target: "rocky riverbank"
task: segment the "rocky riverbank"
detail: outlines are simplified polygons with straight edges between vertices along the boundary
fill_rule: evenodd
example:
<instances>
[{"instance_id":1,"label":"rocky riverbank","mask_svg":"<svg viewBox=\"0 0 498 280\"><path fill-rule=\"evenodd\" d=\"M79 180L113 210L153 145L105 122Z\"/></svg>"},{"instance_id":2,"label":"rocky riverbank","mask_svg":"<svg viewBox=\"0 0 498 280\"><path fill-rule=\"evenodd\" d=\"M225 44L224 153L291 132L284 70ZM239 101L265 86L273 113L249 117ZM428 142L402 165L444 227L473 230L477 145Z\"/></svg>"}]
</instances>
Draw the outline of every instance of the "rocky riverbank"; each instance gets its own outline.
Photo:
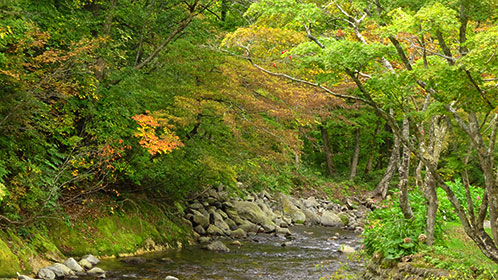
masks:
<instances>
[{"instance_id":1,"label":"rocky riverbank","mask_svg":"<svg viewBox=\"0 0 498 280\"><path fill-rule=\"evenodd\" d=\"M281 236L289 237L293 234L289 229L292 225L301 224L309 226L322 226L339 227L358 232L362 232L366 216L372 206L367 202L360 202L347 199L343 205L326 200L311 197L298 199L281 193L271 194L265 191L257 194L251 194L243 198L232 198L227 191L220 187L210 189L197 198L190 202L184 216L185 222L190 224L194 230L195 239L206 245L206 249L225 251L229 248L222 248L219 243L211 243L216 239L227 237L235 239L243 239L258 233L269 233Z\"/></svg>"}]
</instances>

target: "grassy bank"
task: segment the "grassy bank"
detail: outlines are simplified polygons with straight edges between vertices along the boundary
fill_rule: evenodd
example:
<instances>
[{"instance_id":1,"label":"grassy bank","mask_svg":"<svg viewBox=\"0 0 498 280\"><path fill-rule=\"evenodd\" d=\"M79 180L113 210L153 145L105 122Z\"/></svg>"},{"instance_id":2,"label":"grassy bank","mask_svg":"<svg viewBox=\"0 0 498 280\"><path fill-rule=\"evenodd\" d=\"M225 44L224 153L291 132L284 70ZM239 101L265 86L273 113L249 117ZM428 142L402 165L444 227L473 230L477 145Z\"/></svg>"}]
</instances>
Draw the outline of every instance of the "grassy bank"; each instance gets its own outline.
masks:
<instances>
[{"instance_id":1,"label":"grassy bank","mask_svg":"<svg viewBox=\"0 0 498 280\"><path fill-rule=\"evenodd\" d=\"M454 274L453 279L490 279L494 280L498 279L498 265L486 257L469 237L465 233L461 225L455 222L447 223L443 226L445 232L444 241L444 246L434 246L433 248L425 250L421 255L423 262L437 268L441 268L451 270Z\"/></svg>"},{"instance_id":2,"label":"grassy bank","mask_svg":"<svg viewBox=\"0 0 498 280\"><path fill-rule=\"evenodd\" d=\"M99 256L114 256L150 250L159 250L178 246L189 241L190 233L187 226L183 225L179 215L170 214L170 211L159 205L141 204L133 202L125 203L115 208L96 201L87 205L69 209L61 215L61 218L50 219L33 226L14 229L0 229L0 277L15 277L17 272L30 274L54 261L61 261L68 256L79 256L90 253ZM79 212L78 216L73 212Z\"/></svg>"}]
</instances>

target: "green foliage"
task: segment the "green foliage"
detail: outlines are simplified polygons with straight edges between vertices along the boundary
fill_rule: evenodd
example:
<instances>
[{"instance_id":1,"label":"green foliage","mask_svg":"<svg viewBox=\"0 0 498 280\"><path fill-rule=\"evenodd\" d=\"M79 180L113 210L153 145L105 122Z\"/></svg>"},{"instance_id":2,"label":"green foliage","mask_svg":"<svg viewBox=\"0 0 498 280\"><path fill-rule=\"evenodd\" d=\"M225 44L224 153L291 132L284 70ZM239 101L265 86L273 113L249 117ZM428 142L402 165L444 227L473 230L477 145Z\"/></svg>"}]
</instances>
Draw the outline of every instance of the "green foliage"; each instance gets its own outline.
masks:
<instances>
[{"instance_id":1,"label":"green foliage","mask_svg":"<svg viewBox=\"0 0 498 280\"><path fill-rule=\"evenodd\" d=\"M458 215L455 212L453 207L448 199L446 192L443 189L439 188L437 190L437 194L439 201L439 205L438 209L439 213L445 221L459 221ZM460 203L463 207L467 207L467 200L464 186L460 179L456 179L455 181L451 182L447 182L447 184L452 190L454 192ZM481 205L484 192L483 188L473 186L469 186L471 199L473 200L474 212L476 216L478 212Z\"/></svg>"},{"instance_id":2,"label":"green foliage","mask_svg":"<svg viewBox=\"0 0 498 280\"><path fill-rule=\"evenodd\" d=\"M367 254L384 258L389 261L398 261L404 256L415 254L423 247L423 243L419 242L418 237L425 232L426 219L427 217L426 213L425 200L422 194L417 191L411 191L409 198L414 214L414 218L409 220L404 217L399 206L398 196L394 196L388 201L384 201L379 209L374 210L369 216L367 225L363 234L365 238L363 243ZM437 243L441 241L442 233L440 222L436 222L435 239Z\"/></svg>"}]
</instances>

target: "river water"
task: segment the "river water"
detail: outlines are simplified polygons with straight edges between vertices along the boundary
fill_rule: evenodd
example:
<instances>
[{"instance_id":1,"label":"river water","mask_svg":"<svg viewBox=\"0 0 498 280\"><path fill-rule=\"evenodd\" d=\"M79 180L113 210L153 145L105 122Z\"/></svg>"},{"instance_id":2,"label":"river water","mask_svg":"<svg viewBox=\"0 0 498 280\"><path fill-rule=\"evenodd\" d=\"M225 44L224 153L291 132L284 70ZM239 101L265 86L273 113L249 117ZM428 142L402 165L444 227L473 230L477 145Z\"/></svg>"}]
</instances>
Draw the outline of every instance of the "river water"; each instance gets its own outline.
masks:
<instances>
[{"instance_id":1,"label":"river water","mask_svg":"<svg viewBox=\"0 0 498 280\"><path fill-rule=\"evenodd\" d=\"M312 279L330 279L331 275L344 274L343 270L346 266L353 271L361 271L360 263L350 262L346 256L337 251L342 244L346 244L356 249L360 246L359 236L352 232L336 228L296 226L290 229L294 234L294 239L286 246L281 245L289 240L271 235L259 234L240 241L243 245L239 247L232 245L230 239L225 242L231 251L227 253L220 253L204 250L199 246L190 246L176 250L170 250L166 252L149 254L141 256L147 260L144 264L129 264L120 262L119 259L111 259L103 260L99 266L107 271L107 279L121 280L146 279L163 279L169 275L177 277L181 280L199 280L203 279L224 280L267 279L275 280ZM334 235L338 239L331 239Z\"/></svg>"}]
</instances>

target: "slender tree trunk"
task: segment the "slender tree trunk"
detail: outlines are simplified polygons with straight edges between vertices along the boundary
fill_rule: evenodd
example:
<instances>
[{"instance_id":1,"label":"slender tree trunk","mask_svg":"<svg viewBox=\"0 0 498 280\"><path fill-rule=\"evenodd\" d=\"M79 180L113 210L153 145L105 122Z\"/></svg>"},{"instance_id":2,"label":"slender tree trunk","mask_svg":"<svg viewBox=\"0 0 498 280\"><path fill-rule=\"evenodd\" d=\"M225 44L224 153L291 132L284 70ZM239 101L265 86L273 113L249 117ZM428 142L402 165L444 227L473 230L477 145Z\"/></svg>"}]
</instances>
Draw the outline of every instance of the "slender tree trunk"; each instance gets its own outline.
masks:
<instances>
[{"instance_id":1,"label":"slender tree trunk","mask_svg":"<svg viewBox=\"0 0 498 280\"><path fill-rule=\"evenodd\" d=\"M423 162L421 161L419 161L415 170L415 177L417 188L418 186L421 190L422 189L423 183L422 174L422 170L424 166Z\"/></svg>"},{"instance_id":2,"label":"slender tree trunk","mask_svg":"<svg viewBox=\"0 0 498 280\"><path fill-rule=\"evenodd\" d=\"M220 17L222 22L225 22L226 21L226 17L228 10L228 0L221 0L221 17Z\"/></svg>"},{"instance_id":3,"label":"slender tree trunk","mask_svg":"<svg viewBox=\"0 0 498 280\"><path fill-rule=\"evenodd\" d=\"M372 135L372 140L370 143L370 150L367 162L364 173L367 174L371 172L373 166L373 162L375 157L375 150L372 148L374 147L376 142L375 140L376 136L380 133L380 121L378 121L376 127L375 132L374 130L374 135Z\"/></svg>"},{"instance_id":4,"label":"slender tree trunk","mask_svg":"<svg viewBox=\"0 0 498 280\"><path fill-rule=\"evenodd\" d=\"M356 175L357 171L358 162L359 158L360 146L360 128L356 128L355 133L355 147L351 163L351 169L350 173L349 180L353 180Z\"/></svg>"},{"instance_id":5,"label":"slender tree trunk","mask_svg":"<svg viewBox=\"0 0 498 280\"><path fill-rule=\"evenodd\" d=\"M437 185L436 178L428 168L426 168L426 173L423 190L424 190L424 194L428 202L427 209L427 221L426 225L427 245L432 246L434 242L434 230L438 205L436 189ZM436 116L431 119L431 127L429 137L430 137L427 152L428 157L433 167L437 170L440 155L443 149L448 126L446 120L441 116Z\"/></svg>"},{"instance_id":6,"label":"slender tree trunk","mask_svg":"<svg viewBox=\"0 0 498 280\"><path fill-rule=\"evenodd\" d=\"M410 219L414 217L408 198L408 182L410 166L410 157L411 153L409 149L405 146L403 146L402 160L399 169L399 175L400 179L398 184L400 191L400 206L404 216L406 219ZM404 118L403 121L402 131L403 137L409 137L409 122L407 118Z\"/></svg>"},{"instance_id":7,"label":"slender tree trunk","mask_svg":"<svg viewBox=\"0 0 498 280\"><path fill-rule=\"evenodd\" d=\"M329 176L333 176L335 172L334 164L333 163L332 159L332 155L330 147L328 130L323 126L320 126L320 130L322 139L323 150L325 155L327 171Z\"/></svg>"},{"instance_id":8,"label":"slender tree trunk","mask_svg":"<svg viewBox=\"0 0 498 280\"><path fill-rule=\"evenodd\" d=\"M400 140L397 134L393 134L393 144L391 154L388 165L384 174L382 178L370 195L373 197L379 195L383 198L385 198L387 194L388 189L393 176L399 163L400 158Z\"/></svg>"}]
</instances>

